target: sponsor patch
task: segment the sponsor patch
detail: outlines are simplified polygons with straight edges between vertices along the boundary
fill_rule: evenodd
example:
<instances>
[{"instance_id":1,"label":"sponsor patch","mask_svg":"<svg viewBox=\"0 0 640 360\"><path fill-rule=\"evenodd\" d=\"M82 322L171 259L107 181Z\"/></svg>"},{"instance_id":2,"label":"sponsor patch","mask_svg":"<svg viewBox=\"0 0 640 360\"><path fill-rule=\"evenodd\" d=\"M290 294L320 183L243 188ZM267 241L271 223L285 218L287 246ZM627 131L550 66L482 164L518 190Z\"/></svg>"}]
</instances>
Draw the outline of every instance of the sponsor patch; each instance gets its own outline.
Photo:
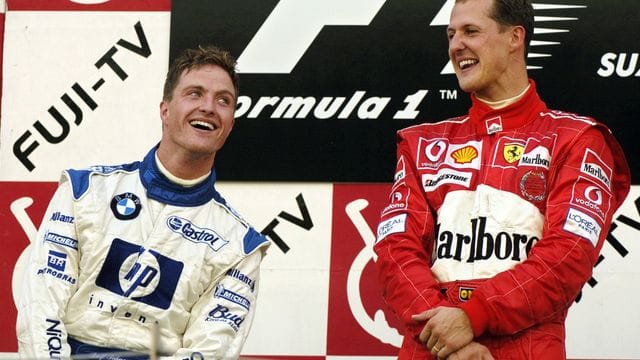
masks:
<instances>
[{"instance_id":1,"label":"sponsor patch","mask_svg":"<svg viewBox=\"0 0 640 360\"><path fill-rule=\"evenodd\" d=\"M550 166L551 156L549 151L545 146L538 145L530 151L523 153L519 159L518 165L520 166L541 167L548 170Z\"/></svg>"},{"instance_id":2,"label":"sponsor patch","mask_svg":"<svg viewBox=\"0 0 640 360\"><path fill-rule=\"evenodd\" d=\"M418 146L417 169L435 169L445 164L455 168L467 168L480 169L480 160L482 149L482 141L470 141L458 144L451 143L446 139L436 139L428 140L424 138L420 138Z\"/></svg>"},{"instance_id":3,"label":"sponsor patch","mask_svg":"<svg viewBox=\"0 0 640 360\"><path fill-rule=\"evenodd\" d=\"M474 288L466 287L460 287L458 296L460 301L465 302L469 301L471 299Z\"/></svg>"},{"instance_id":4,"label":"sponsor patch","mask_svg":"<svg viewBox=\"0 0 640 360\"><path fill-rule=\"evenodd\" d=\"M487 130L487 134L491 134L502 131L503 130L502 121L502 120L500 116L489 119L488 118L485 122L486 130Z\"/></svg>"},{"instance_id":5,"label":"sponsor patch","mask_svg":"<svg viewBox=\"0 0 640 360\"><path fill-rule=\"evenodd\" d=\"M227 300L234 303L239 305L249 311L251 305L250 301L245 297L237 293L230 290L224 288L222 284L216 286L214 293L214 297Z\"/></svg>"},{"instance_id":6,"label":"sponsor patch","mask_svg":"<svg viewBox=\"0 0 640 360\"><path fill-rule=\"evenodd\" d=\"M471 183L472 174L467 172L462 172L451 169L440 169L437 173L433 174L422 174L422 182L423 188L425 192L431 192L436 190L440 186L446 184L453 184L462 186L466 187L470 187Z\"/></svg>"},{"instance_id":7,"label":"sponsor patch","mask_svg":"<svg viewBox=\"0 0 640 360\"><path fill-rule=\"evenodd\" d=\"M444 163L446 154L449 144L448 139L441 138L428 140L420 137L418 146L417 163L416 165L418 169L430 168L433 169L437 168Z\"/></svg>"},{"instance_id":8,"label":"sponsor patch","mask_svg":"<svg viewBox=\"0 0 640 360\"><path fill-rule=\"evenodd\" d=\"M254 291L255 287L255 280L241 272L241 271L235 268L234 268L227 270L226 275L239 281L247 285L251 290L252 291Z\"/></svg>"},{"instance_id":9,"label":"sponsor patch","mask_svg":"<svg viewBox=\"0 0 640 360\"><path fill-rule=\"evenodd\" d=\"M570 208L563 227L564 230L589 240L594 247L597 245L601 230L600 224L593 218L587 214L574 208Z\"/></svg>"},{"instance_id":10,"label":"sponsor patch","mask_svg":"<svg viewBox=\"0 0 640 360\"><path fill-rule=\"evenodd\" d=\"M53 250L49 250L47 261L47 267L42 268L37 271L37 274L45 274L66 282L72 285L76 283L76 279L73 277L65 273L67 257L67 253L58 252Z\"/></svg>"},{"instance_id":11,"label":"sponsor patch","mask_svg":"<svg viewBox=\"0 0 640 360\"><path fill-rule=\"evenodd\" d=\"M74 217L72 216L65 215L60 212L54 212L51 217L50 220L52 221L65 223L72 224L74 223Z\"/></svg>"},{"instance_id":12,"label":"sponsor patch","mask_svg":"<svg viewBox=\"0 0 640 360\"><path fill-rule=\"evenodd\" d=\"M400 214L388 219L383 221L378 225L377 234L377 238L376 242L379 242L387 236L394 233L400 233L405 231L407 214Z\"/></svg>"},{"instance_id":13,"label":"sponsor patch","mask_svg":"<svg viewBox=\"0 0 640 360\"><path fill-rule=\"evenodd\" d=\"M524 150L524 145L517 143L505 143L503 146L503 152L502 150L503 159L509 164L513 164L517 162L522 157Z\"/></svg>"},{"instance_id":14,"label":"sponsor patch","mask_svg":"<svg viewBox=\"0 0 640 360\"><path fill-rule=\"evenodd\" d=\"M522 195L527 199L531 201L541 201L545 199L547 190L546 177L542 171L528 171L522 176L520 183L520 190Z\"/></svg>"},{"instance_id":15,"label":"sponsor patch","mask_svg":"<svg viewBox=\"0 0 640 360\"><path fill-rule=\"evenodd\" d=\"M58 252L53 250L49 250L48 259L47 263L50 268L60 271L64 271L66 266L66 262L67 256L65 253Z\"/></svg>"},{"instance_id":16,"label":"sponsor patch","mask_svg":"<svg viewBox=\"0 0 640 360\"><path fill-rule=\"evenodd\" d=\"M404 180L405 176L406 176L405 161L403 156L401 156L398 161L396 166L396 170L394 176L394 186L403 180Z\"/></svg>"},{"instance_id":17,"label":"sponsor patch","mask_svg":"<svg viewBox=\"0 0 640 360\"><path fill-rule=\"evenodd\" d=\"M213 250L217 252L229 242L224 239L213 230L206 228L201 228L196 226L189 220L176 216L172 216L167 219L166 223L170 230L180 235L184 238L192 242L206 244Z\"/></svg>"},{"instance_id":18,"label":"sponsor patch","mask_svg":"<svg viewBox=\"0 0 640 360\"><path fill-rule=\"evenodd\" d=\"M76 250L78 249L78 241L69 237L50 232L47 232L44 236L44 241L45 241L60 245Z\"/></svg>"},{"instance_id":19,"label":"sponsor patch","mask_svg":"<svg viewBox=\"0 0 640 360\"><path fill-rule=\"evenodd\" d=\"M384 215L396 211L402 211L406 209L408 200L410 193L410 188L403 183L393 189L390 195L389 204L383 209L381 214Z\"/></svg>"},{"instance_id":20,"label":"sponsor patch","mask_svg":"<svg viewBox=\"0 0 640 360\"><path fill-rule=\"evenodd\" d=\"M581 172L585 174L589 177L596 180L605 186L609 191L611 187L612 170L596 153L591 150L587 148L585 152L581 166Z\"/></svg>"},{"instance_id":21,"label":"sponsor patch","mask_svg":"<svg viewBox=\"0 0 640 360\"><path fill-rule=\"evenodd\" d=\"M451 156L456 164L466 164L470 163L478 157L478 152L476 148L472 146L466 146L451 153Z\"/></svg>"},{"instance_id":22,"label":"sponsor patch","mask_svg":"<svg viewBox=\"0 0 640 360\"><path fill-rule=\"evenodd\" d=\"M118 239L114 239L100 271L95 281L96 285L123 297L163 309L169 309L179 279L184 266L182 262L172 259L152 250Z\"/></svg>"},{"instance_id":23,"label":"sponsor patch","mask_svg":"<svg viewBox=\"0 0 640 360\"><path fill-rule=\"evenodd\" d=\"M228 325L237 332L244 319L242 316L232 313L230 309L218 303L215 308L209 312L205 320L209 322L222 322Z\"/></svg>"},{"instance_id":24,"label":"sponsor patch","mask_svg":"<svg viewBox=\"0 0 640 360\"><path fill-rule=\"evenodd\" d=\"M140 212L141 208L141 203L139 198L135 194L129 192L117 195L111 200L110 206L114 215L117 219L124 220L130 220L136 218Z\"/></svg>"},{"instance_id":25,"label":"sponsor patch","mask_svg":"<svg viewBox=\"0 0 640 360\"><path fill-rule=\"evenodd\" d=\"M493 166L503 168L516 168L517 163L524 152L526 142L525 140L506 137L502 137L498 139L494 152L492 163Z\"/></svg>"},{"instance_id":26,"label":"sponsor patch","mask_svg":"<svg viewBox=\"0 0 640 360\"><path fill-rule=\"evenodd\" d=\"M469 233L461 233L451 229L443 229L440 223L436 224L434 254L436 259L448 259L466 263L470 263L494 259L519 262L527 258L530 250L540 240L537 236L530 234L503 231L497 232L487 231L487 217L478 217L470 220Z\"/></svg>"},{"instance_id":27,"label":"sponsor patch","mask_svg":"<svg viewBox=\"0 0 640 360\"><path fill-rule=\"evenodd\" d=\"M589 180L585 177L579 176L577 181L574 184L572 192L571 204L597 216L600 221L604 222L611 206L611 196L609 192L598 184Z\"/></svg>"}]
</instances>

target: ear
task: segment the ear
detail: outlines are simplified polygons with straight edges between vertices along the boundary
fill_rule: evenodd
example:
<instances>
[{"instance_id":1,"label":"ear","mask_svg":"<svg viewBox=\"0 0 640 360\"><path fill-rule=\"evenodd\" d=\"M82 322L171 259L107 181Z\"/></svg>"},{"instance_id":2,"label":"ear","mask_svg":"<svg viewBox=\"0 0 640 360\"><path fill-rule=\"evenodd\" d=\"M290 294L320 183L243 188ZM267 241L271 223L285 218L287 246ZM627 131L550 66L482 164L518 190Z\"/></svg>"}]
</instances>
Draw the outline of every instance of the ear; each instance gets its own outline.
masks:
<instances>
[{"instance_id":1,"label":"ear","mask_svg":"<svg viewBox=\"0 0 640 360\"><path fill-rule=\"evenodd\" d=\"M160 115L163 125L166 125L168 120L169 112L168 102L166 100L162 100L159 105Z\"/></svg>"},{"instance_id":2,"label":"ear","mask_svg":"<svg viewBox=\"0 0 640 360\"><path fill-rule=\"evenodd\" d=\"M523 26L514 26L511 30L511 47L513 51L520 49L524 50L525 46L525 43L526 31Z\"/></svg>"}]
</instances>

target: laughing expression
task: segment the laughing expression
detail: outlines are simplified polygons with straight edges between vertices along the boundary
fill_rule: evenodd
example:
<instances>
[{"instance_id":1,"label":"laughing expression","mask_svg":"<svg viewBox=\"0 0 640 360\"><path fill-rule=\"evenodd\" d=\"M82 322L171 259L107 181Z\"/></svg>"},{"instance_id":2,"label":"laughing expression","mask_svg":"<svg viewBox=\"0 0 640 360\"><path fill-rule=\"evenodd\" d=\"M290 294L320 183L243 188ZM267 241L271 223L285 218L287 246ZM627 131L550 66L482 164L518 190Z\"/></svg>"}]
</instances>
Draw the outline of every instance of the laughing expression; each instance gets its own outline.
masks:
<instances>
[{"instance_id":1,"label":"laughing expression","mask_svg":"<svg viewBox=\"0 0 640 360\"><path fill-rule=\"evenodd\" d=\"M170 100L162 100L160 109L163 126L163 134L162 143L172 152L200 156L213 156L222 147L230 133L234 123L234 114L236 102L236 96L234 86L228 73L218 66L212 65L203 65L203 66L183 72Z\"/></svg>"},{"instance_id":2,"label":"laughing expression","mask_svg":"<svg viewBox=\"0 0 640 360\"><path fill-rule=\"evenodd\" d=\"M453 9L447 33L449 41L449 55L461 88L466 92L475 92L478 96L489 99L502 96L501 91L510 86L509 60L512 49L510 45L511 35L509 31L502 29L498 23L490 17L492 0L470 0L463 2L456 3Z\"/></svg>"}]
</instances>

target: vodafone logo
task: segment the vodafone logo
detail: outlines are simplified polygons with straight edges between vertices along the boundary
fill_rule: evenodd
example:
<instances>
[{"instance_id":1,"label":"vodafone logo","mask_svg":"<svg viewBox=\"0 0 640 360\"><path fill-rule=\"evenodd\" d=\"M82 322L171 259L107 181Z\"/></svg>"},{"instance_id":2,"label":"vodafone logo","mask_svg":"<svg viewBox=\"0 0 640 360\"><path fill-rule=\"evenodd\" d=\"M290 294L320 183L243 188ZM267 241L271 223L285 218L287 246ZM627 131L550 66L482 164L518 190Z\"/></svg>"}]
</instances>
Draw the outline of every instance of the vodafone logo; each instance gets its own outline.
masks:
<instances>
[{"instance_id":1,"label":"vodafone logo","mask_svg":"<svg viewBox=\"0 0 640 360\"><path fill-rule=\"evenodd\" d=\"M446 142L442 140L437 141L430 144L425 147L425 154L427 158L431 161L435 163L441 159L443 154L446 150L447 146Z\"/></svg>"},{"instance_id":2,"label":"vodafone logo","mask_svg":"<svg viewBox=\"0 0 640 360\"><path fill-rule=\"evenodd\" d=\"M603 200L602 192L598 187L594 186L589 186L585 191L584 196L591 202L599 206L602 205L602 198Z\"/></svg>"},{"instance_id":3,"label":"vodafone logo","mask_svg":"<svg viewBox=\"0 0 640 360\"><path fill-rule=\"evenodd\" d=\"M579 206L584 211L593 215L601 221L605 220L611 208L611 194L604 188L600 186L587 177L580 176L574 185L571 204Z\"/></svg>"}]
</instances>

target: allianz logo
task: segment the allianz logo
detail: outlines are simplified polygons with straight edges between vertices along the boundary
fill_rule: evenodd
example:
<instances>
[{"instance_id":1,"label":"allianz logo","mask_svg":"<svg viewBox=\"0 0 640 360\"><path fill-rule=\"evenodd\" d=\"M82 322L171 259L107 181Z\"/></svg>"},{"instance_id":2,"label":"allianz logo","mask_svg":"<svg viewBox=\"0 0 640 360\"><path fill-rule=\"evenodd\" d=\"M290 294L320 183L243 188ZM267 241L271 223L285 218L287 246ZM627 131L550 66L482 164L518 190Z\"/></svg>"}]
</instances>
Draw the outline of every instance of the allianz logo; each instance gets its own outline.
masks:
<instances>
[{"instance_id":1,"label":"allianz logo","mask_svg":"<svg viewBox=\"0 0 640 360\"><path fill-rule=\"evenodd\" d=\"M212 250L217 251L229 242L220 237L215 231L211 229L198 227L188 220L177 216L172 216L167 219L167 225L170 230L181 235L184 238L195 243L202 243L208 245Z\"/></svg>"}]
</instances>

